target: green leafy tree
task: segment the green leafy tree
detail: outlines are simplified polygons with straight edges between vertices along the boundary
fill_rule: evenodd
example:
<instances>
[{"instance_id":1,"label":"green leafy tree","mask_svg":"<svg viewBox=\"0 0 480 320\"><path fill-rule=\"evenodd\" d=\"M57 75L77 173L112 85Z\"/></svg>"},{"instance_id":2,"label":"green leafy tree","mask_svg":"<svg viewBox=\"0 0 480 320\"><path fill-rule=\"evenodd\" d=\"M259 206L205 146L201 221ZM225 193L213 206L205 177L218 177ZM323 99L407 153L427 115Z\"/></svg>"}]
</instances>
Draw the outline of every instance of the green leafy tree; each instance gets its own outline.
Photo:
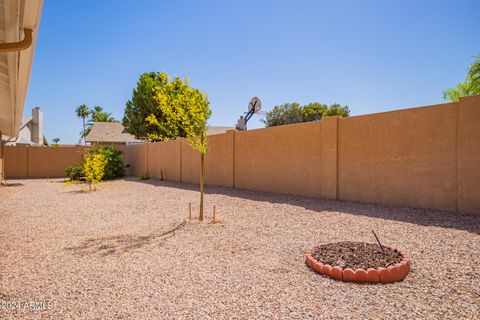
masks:
<instances>
[{"instance_id":1,"label":"green leafy tree","mask_svg":"<svg viewBox=\"0 0 480 320\"><path fill-rule=\"evenodd\" d=\"M271 111L267 112L266 119L267 120L263 120L267 127L276 126L295 123L303 122L302 108L299 104L294 102L295 103L287 103L274 107Z\"/></svg>"},{"instance_id":2,"label":"green leafy tree","mask_svg":"<svg viewBox=\"0 0 480 320\"><path fill-rule=\"evenodd\" d=\"M314 103L310 103L302 107L300 113L302 116L302 122L318 121L322 119L328 109L328 105L315 102Z\"/></svg>"},{"instance_id":3,"label":"green leafy tree","mask_svg":"<svg viewBox=\"0 0 480 320\"><path fill-rule=\"evenodd\" d=\"M443 98L448 101L455 102L459 101L459 97L480 94L480 55L478 55L468 69L465 81L459 84L454 88L448 89L443 92Z\"/></svg>"},{"instance_id":4,"label":"green leafy tree","mask_svg":"<svg viewBox=\"0 0 480 320\"><path fill-rule=\"evenodd\" d=\"M190 86L187 79L176 77L172 79L165 73L151 73L142 74L133 93L132 100L127 102L123 121L126 131L134 135L138 138L147 138L152 141L164 141L183 137L196 150L200 153L200 163L201 167L200 180L200 202L199 221L204 219L204 199L205 161L205 155L208 149L206 134L206 123L211 114L207 95Z\"/></svg>"},{"instance_id":5,"label":"green leafy tree","mask_svg":"<svg viewBox=\"0 0 480 320\"><path fill-rule=\"evenodd\" d=\"M146 119L148 116L152 115L157 118L162 118L161 110L157 109L157 103L155 99L157 89L167 84L168 82L168 77L165 73L153 72L149 72L141 75L133 92L131 100L127 101L124 116L122 122L125 130L133 135L138 139L147 139L148 135L156 133L156 128L149 125Z\"/></svg>"},{"instance_id":6,"label":"green leafy tree","mask_svg":"<svg viewBox=\"0 0 480 320\"><path fill-rule=\"evenodd\" d=\"M324 111L323 117L332 116L338 116L347 117L350 115L350 111L348 107L349 106L341 106L340 104L336 103L335 103L331 105Z\"/></svg>"},{"instance_id":7,"label":"green leafy tree","mask_svg":"<svg viewBox=\"0 0 480 320\"><path fill-rule=\"evenodd\" d=\"M85 139L86 133L86 120L89 116L90 115L90 111L87 105L83 104L82 104L75 109L75 112L78 118L81 118L83 122L83 129L80 134L81 138ZM86 143L84 139L84 145Z\"/></svg>"},{"instance_id":8,"label":"green leafy tree","mask_svg":"<svg viewBox=\"0 0 480 320\"><path fill-rule=\"evenodd\" d=\"M314 121L318 121L325 117L330 116L339 115L344 117L349 116L350 112L348 106L342 106L336 103L329 106L316 102L302 106L297 103L287 103L274 107L271 111L267 112L266 119L262 121L269 127L297 123Z\"/></svg>"}]
</instances>

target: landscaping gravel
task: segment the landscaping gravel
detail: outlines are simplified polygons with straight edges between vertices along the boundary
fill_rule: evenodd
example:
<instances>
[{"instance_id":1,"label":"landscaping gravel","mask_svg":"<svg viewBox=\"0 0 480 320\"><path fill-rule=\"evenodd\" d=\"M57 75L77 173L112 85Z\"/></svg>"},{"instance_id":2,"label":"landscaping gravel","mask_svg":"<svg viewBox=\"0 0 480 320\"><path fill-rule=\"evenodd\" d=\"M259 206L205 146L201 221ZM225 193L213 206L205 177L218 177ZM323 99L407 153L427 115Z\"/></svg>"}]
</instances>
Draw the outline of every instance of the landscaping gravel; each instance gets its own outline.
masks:
<instances>
[{"instance_id":1,"label":"landscaping gravel","mask_svg":"<svg viewBox=\"0 0 480 320\"><path fill-rule=\"evenodd\" d=\"M180 225L188 215L188 203L192 202L193 210L197 213L199 196L196 186L156 180L139 181L137 177L103 183L96 192L84 193L78 185L64 186L61 180L17 180L22 186L0 188L0 318L85 319L306 319L332 318L435 319L480 319L480 217L459 215L447 212L347 202L341 202L207 186L206 203L207 214L211 216L212 206L216 205L217 224L195 221ZM366 285L336 281L317 274L305 265L305 251L313 246L336 241L358 241L375 242L371 230L375 231L383 244L405 250L412 255L412 270L402 283ZM177 226L177 231L164 234Z\"/></svg>"}]
</instances>

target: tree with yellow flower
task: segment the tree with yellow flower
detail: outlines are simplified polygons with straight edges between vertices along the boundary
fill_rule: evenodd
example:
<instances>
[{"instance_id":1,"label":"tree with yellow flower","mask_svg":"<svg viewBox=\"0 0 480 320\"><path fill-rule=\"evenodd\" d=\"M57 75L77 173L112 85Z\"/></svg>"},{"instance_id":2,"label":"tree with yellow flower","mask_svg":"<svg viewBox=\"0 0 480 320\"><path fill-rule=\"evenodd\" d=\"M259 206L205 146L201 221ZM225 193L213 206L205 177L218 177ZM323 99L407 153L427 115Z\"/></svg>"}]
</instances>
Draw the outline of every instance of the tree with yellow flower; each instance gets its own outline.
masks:
<instances>
[{"instance_id":1,"label":"tree with yellow flower","mask_svg":"<svg viewBox=\"0 0 480 320\"><path fill-rule=\"evenodd\" d=\"M132 134L137 138L153 141L165 141L184 137L191 147L200 153L200 205L199 220L203 221L203 205L205 170L205 155L208 149L206 133L206 124L211 112L207 95L194 88L190 87L188 80L177 77L171 78L165 73L157 73L152 72L141 75L136 88L133 92L132 99L127 102L123 122L126 131Z\"/></svg>"}]
</instances>

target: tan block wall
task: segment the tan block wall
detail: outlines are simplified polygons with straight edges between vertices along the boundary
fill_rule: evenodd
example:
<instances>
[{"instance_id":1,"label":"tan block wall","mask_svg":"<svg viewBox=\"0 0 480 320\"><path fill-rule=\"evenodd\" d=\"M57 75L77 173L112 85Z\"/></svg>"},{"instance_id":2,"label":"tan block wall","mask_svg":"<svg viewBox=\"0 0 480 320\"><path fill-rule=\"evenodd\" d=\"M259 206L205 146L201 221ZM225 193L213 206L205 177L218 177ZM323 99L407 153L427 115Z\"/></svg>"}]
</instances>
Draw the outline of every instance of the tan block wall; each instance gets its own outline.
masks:
<instances>
[{"instance_id":1,"label":"tan block wall","mask_svg":"<svg viewBox=\"0 0 480 320\"><path fill-rule=\"evenodd\" d=\"M16 178L28 178L27 151L28 146L24 145L19 145L14 147L12 146L4 146L5 175L7 179Z\"/></svg>"},{"instance_id":2,"label":"tan block wall","mask_svg":"<svg viewBox=\"0 0 480 320\"><path fill-rule=\"evenodd\" d=\"M458 174L458 210L464 212L475 212L480 214L480 95L476 95L478 96L461 98L459 104L459 129L458 144L459 148L458 159L459 163Z\"/></svg>"},{"instance_id":3,"label":"tan block wall","mask_svg":"<svg viewBox=\"0 0 480 320\"><path fill-rule=\"evenodd\" d=\"M5 169L7 178L51 178L66 177L65 168L75 163L81 163L83 147L31 147L23 145L5 147Z\"/></svg>"},{"instance_id":4,"label":"tan block wall","mask_svg":"<svg viewBox=\"0 0 480 320\"><path fill-rule=\"evenodd\" d=\"M148 143L148 172L151 178L160 179L163 171L163 179L169 180L180 181L180 148L181 142L177 140L164 142Z\"/></svg>"},{"instance_id":5,"label":"tan block wall","mask_svg":"<svg viewBox=\"0 0 480 320\"><path fill-rule=\"evenodd\" d=\"M184 139L180 140L181 150L181 181L189 183L199 183L200 171L200 154L192 148ZM207 176L211 173L209 172L205 174Z\"/></svg>"},{"instance_id":6,"label":"tan block wall","mask_svg":"<svg viewBox=\"0 0 480 320\"><path fill-rule=\"evenodd\" d=\"M320 173L321 197L327 199L337 199L338 186L337 185L337 176L338 168L337 170L338 161L337 157L338 153L338 123L340 119L339 117L331 117L321 120L321 146L320 161L317 167Z\"/></svg>"},{"instance_id":7,"label":"tan block wall","mask_svg":"<svg viewBox=\"0 0 480 320\"><path fill-rule=\"evenodd\" d=\"M234 162L234 141L235 131L231 130L224 134L213 135L208 137L208 151L205 158L206 172L206 177L205 184L210 185L234 187L234 174L233 170ZM191 148L187 142L182 141L181 154L181 174L182 172L181 181L191 183L198 183L200 175L200 153Z\"/></svg>"},{"instance_id":8,"label":"tan block wall","mask_svg":"<svg viewBox=\"0 0 480 320\"><path fill-rule=\"evenodd\" d=\"M37 147L28 147L28 178L41 178L45 177L50 178L66 177L65 168L75 163L81 163L83 148L81 147L57 147L53 148Z\"/></svg>"},{"instance_id":9,"label":"tan block wall","mask_svg":"<svg viewBox=\"0 0 480 320\"><path fill-rule=\"evenodd\" d=\"M456 210L457 176L457 104L444 104L441 105L354 117L340 119L338 137L338 193L338 199L403 205L430 208L438 208L452 210Z\"/></svg>"},{"instance_id":10,"label":"tan block wall","mask_svg":"<svg viewBox=\"0 0 480 320\"><path fill-rule=\"evenodd\" d=\"M254 190L319 197L321 196L321 142L322 122L317 122L310 123L296 124L235 133L235 187Z\"/></svg>"},{"instance_id":11,"label":"tan block wall","mask_svg":"<svg viewBox=\"0 0 480 320\"><path fill-rule=\"evenodd\" d=\"M234 147L235 131L231 130L224 134L213 135L208 137L208 151L206 155L206 184L211 185L230 187L234 187Z\"/></svg>"},{"instance_id":12,"label":"tan block wall","mask_svg":"<svg viewBox=\"0 0 480 320\"><path fill-rule=\"evenodd\" d=\"M347 118L331 117L315 123L307 123L240 132L235 132L209 137L210 148L206 158L207 173L206 184L210 184L263 191L311 196L332 199L349 200L451 210L480 214L480 124L480 96L463 98L458 102ZM181 167L181 181L195 183L199 181L199 154L185 143L181 143L180 157Z\"/></svg>"},{"instance_id":13,"label":"tan block wall","mask_svg":"<svg viewBox=\"0 0 480 320\"><path fill-rule=\"evenodd\" d=\"M480 214L480 95L463 98L459 102L346 118L330 117L319 122L298 124L240 132L233 131L209 137L209 151L206 157L206 184L333 199L360 201L440 209ZM152 178L159 178L162 170L165 179L194 183L199 181L200 155L182 140L125 146L125 163L130 165L126 175L139 176L147 171ZM5 169L7 178L46 177L64 176L64 167L80 160L80 155L75 148L39 148L18 146L5 148Z\"/></svg>"},{"instance_id":14,"label":"tan block wall","mask_svg":"<svg viewBox=\"0 0 480 320\"><path fill-rule=\"evenodd\" d=\"M126 170L126 175L134 176L138 177L142 175L143 173L147 173L147 143L138 144L126 146L125 149L124 158L125 164L129 166Z\"/></svg>"}]
</instances>

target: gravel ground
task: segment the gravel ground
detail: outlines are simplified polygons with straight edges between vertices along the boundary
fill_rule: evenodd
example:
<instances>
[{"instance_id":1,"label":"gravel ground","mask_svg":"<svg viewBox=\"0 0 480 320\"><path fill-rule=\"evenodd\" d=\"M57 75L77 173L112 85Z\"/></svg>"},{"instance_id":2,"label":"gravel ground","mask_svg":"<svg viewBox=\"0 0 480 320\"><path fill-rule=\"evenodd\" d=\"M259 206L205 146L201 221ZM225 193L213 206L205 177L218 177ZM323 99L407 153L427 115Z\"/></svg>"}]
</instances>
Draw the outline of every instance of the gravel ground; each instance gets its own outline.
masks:
<instances>
[{"instance_id":1,"label":"gravel ground","mask_svg":"<svg viewBox=\"0 0 480 320\"><path fill-rule=\"evenodd\" d=\"M0 299L1 303L0 318L111 319L135 318L196 319L240 319L367 318L478 319L480 315L480 217L464 216L439 211L332 201L212 187L207 188L206 206L210 215L212 205L216 204L218 224L190 222L173 234L161 235L182 222L187 215L189 201L197 211L198 193L193 185L151 180L143 183L133 178L105 183L94 193L83 193L76 185L66 186L59 180L19 180L22 186L0 188ZM411 253L413 261L412 270L403 282L384 285L366 285L338 282L312 272L304 263L304 251L312 245L335 241L373 241L372 228L386 245L402 248ZM44 302L47 310L9 310L9 301Z\"/></svg>"}]
</instances>

